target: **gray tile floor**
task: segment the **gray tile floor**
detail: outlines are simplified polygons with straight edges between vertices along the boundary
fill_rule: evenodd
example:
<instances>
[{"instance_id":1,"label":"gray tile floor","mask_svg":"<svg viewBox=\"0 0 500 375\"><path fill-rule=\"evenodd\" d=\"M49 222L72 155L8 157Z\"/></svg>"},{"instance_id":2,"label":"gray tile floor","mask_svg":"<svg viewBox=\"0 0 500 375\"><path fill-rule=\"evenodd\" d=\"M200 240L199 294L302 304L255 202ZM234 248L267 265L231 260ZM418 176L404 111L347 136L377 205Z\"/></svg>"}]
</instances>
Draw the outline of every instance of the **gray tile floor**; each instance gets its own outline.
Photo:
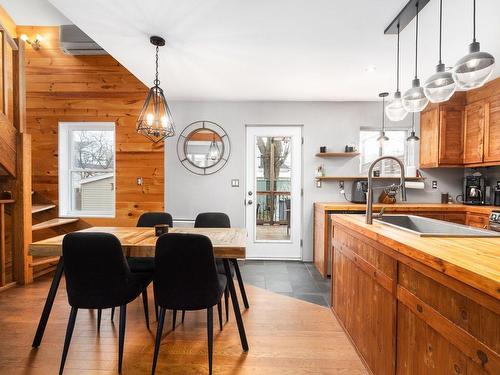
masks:
<instances>
[{"instance_id":1,"label":"gray tile floor","mask_svg":"<svg viewBox=\"0 0 500 375\"><path fill-rule=\"evenodd\" d=\"M330 279L323 279L312 263L290 261L268 261L248 260L240 262L240 268L244 282L277 293L324 306L330 306Z\"/></svg>"}]
</instances>

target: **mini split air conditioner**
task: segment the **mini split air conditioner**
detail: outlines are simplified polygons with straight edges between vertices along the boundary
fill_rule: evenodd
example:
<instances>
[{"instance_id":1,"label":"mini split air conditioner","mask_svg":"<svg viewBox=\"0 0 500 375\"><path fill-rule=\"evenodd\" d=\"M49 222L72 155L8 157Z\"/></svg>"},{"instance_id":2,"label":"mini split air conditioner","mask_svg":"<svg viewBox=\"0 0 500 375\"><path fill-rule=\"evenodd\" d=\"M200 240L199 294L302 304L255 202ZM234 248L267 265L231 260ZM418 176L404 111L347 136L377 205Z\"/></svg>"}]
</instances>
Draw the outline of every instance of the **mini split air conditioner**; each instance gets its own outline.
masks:
<instances>
[{"instance_id":1,"label":"mini split air conditioner","mask_svg":"<svg viewBox=\"0 0 500 375\"><path fill-rule=\"evenodd\" d=\"M60 48L65 54L74 55L104 55L109 54L86 34L75 25L60 25Z\"/></svg>"}]
</instances>

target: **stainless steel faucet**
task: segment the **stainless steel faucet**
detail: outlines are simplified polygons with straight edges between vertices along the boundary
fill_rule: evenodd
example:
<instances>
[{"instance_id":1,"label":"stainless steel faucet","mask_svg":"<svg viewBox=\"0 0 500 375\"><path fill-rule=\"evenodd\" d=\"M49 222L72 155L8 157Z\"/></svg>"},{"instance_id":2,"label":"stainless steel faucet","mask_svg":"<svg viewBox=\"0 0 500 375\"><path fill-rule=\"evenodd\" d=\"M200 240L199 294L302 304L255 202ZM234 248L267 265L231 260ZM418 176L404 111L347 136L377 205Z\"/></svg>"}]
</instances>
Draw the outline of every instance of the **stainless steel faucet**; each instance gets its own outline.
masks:
<instances>
[{"instance_id":1,"label":"stainless steel faucet","mask_svg":"<svg viewBox=\"0 0 500 375\"><path fill-rule=\"evenodd\" d=\"M374 166L384 159L388 159L396 161L399 165L401 171L400 184L402 200L406 201L405 175L405 170L403 162L399 159L395 157L391 156L382 156L373 161L369 168L368 173L368 194L367 198L366 221L367 224L372 224L373 218L373 170Z\"/></svg>"}]
</instances>

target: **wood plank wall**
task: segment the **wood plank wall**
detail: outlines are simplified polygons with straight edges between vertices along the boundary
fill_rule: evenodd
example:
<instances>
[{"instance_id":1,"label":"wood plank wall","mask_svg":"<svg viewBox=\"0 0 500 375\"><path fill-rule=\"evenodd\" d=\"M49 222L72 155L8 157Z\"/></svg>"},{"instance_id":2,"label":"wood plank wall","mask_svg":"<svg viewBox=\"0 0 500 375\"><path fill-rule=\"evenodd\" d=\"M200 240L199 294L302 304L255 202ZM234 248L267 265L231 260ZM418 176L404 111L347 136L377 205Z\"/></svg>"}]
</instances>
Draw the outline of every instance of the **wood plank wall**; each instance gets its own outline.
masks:
<instances>
[{"instance_id":1,"label":"wood plank wall","mask_svg":"<svg viewBox=\"0 0 500 375\"><path fill-rule=\"evenodd\" d=\"M164 206L164 154L162 145L154 145L144 137L135 133L135 121L145 98L148 88L111 56L71 56L63 54L59 48L59 29L55 27L17 27L17 35L26 34L32 39L37 33L45 37L41 49L37 51L26 45L26 75L27 127L32 139L33 189L57 204L58 198L58 123L66 121L113 121L116 125L116 219L83 219L84 223L92 225L135 225L138 217L144 211L162 211ZM141 187L135 183L138 176L143 177L144 183Z\"/></svg>"}]
</instances>

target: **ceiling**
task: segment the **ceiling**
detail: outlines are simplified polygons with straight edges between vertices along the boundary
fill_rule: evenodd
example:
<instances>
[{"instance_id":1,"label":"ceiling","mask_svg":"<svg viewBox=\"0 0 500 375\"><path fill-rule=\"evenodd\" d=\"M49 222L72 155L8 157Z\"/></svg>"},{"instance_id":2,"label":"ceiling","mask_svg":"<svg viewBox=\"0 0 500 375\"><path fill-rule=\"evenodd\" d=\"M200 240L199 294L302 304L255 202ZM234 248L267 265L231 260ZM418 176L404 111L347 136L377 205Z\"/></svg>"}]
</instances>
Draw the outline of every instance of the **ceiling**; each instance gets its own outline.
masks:
<instances>
[{"instance_id":1,"label":"ceiling","mask_svg":"<svg viewBox=\"0 0 500 375\"><path fill-rule=\"evenodd\" d=\"M151 85L154 71L154 49L149 43L149 35L161 35L167 40L167 46L161 49L160 64L160 78L168 99L209 100L300 100L323 101L377 100L379 91L393 92L395 88L395 49L396 37L383 35L383 30L405 4L406 0L192 0L177 1L173 0L49 0L52 6L45 0L0 0L2 4L18 24L46 24L60 18L67 18L77 25L147 85ZM444 0L443 61L451 66L465 53L472 38L472 0ZM422 81L432 74L437 63L438 0L432 0L422 11L420 16L419 75ZM500 58L500 0L480 0L477 9L477 37L482 49ZM401 92L410 87L413 76L414 42L414 22L401 33ZM52 10L43 12L39 8L44 4ZM500 76L499 63L493 77Z\"/></svg>"}]
</instances>

